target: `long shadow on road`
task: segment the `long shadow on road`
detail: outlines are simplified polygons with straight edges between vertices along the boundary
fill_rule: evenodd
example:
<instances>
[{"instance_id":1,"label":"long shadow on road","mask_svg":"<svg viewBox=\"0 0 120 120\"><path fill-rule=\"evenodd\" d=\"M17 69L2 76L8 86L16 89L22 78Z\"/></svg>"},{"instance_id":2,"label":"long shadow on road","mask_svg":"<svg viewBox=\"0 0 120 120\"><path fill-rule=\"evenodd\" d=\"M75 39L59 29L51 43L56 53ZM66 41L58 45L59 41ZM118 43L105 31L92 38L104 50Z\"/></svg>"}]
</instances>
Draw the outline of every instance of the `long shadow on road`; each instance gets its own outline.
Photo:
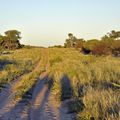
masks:
<instances>
[{"instance_id":1,"label":"long shadow on road","mask_svg":"<svg viewBox=\"0 0 120 120\"><path fill-rule=\"evenodd\" d=\"M51 91L53 84L53 80L52 78L48 78L48 76L47 76L43 78L42 78L36 86L36 87L33 94L32 102L32 106L30 114L30 120L50 120L48 119L54 120L55 116L52 112L49 105L48 104L48 100L50 96Z\"/></svg>"},{"instance_id":2,"label":"long shadow on road","mask_svg":"<svg viewBox=\"0 0 120 120\"><path fill-rule=\"evenodd\" d=\"M64 74L60 82L61 84L61 105L59 111L59 120L74 120L75 118L75 116L74 115L69 113L68 103L72 100L73 96L73 89L71 84L71 80L69 78L66 74Z\"/></svg>"},{"instance_id":3,"label":"long shadow on road","mask_svg":"<svg viewBox=\"0 0 120 120\"><path fill-rule=\"evenodd\" d=\"M66 99L71 99L73 95L73 90L70 79L69 78L67 75L64 75L61 80L61 101L68 100Z\"/></svg>"},{"instance_id":4,"label":"long shadow on road","mask_svg":"<svg viewBox=\"0 0 120 120\"><path fill-rule=\"evenodd\" d=\"M68 112L66 109L64 102L69 101L73 96L73 91L71 83L67 75L64 75L61 80L61 99L62 103L59 109L57 109L59 114L59 116L57 115L55 110L53 106L49 103L49 99L51 95L51 90L53 86L54 83L52 78L50 78L46 75L43 74L42 78L41 76L40 78L35 86L33 86L23 95L22 99L15 104L16 105L10 108L12 109L7 108L6 107L4 112L3 110L3 114L0 115L0 120L18 120L16 119L23 120L72 120L74 119L72 114L68 114Z\"/></svg>"},{"instance_id":5,"label":"long shadow on road","mask_svg":"<svg viewBox=\"0 0 120 120\"><path fill-rule=\"evenodd\" d=\"M84 107L85 107L82 99L79 99L75 97L73 91L74 93L70 78L65 74L65 76L64 74L61 80L61 99L62 103L60 109L60 120L75 120L76 118L76 113L79 112L83 111Z\"/></svg>"}]
</instances>

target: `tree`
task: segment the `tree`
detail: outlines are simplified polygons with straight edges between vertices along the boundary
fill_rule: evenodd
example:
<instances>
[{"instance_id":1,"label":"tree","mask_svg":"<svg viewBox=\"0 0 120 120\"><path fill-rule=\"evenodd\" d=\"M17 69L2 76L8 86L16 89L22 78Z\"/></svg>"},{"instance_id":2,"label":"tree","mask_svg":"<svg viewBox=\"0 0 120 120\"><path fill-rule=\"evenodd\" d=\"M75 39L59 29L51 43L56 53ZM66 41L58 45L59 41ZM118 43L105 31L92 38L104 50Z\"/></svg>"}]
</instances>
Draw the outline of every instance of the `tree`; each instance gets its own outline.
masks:
<instances>
[{"instance_id":1,"label":"tree","mask_svg":"<svg viewBox=\"0 0 120 120\"><path fill-rule=\"evenodd\" d=\"M68 33L68 36L70 40L72 40L74 36L73 35L72 33Z\"/></svg>"},{"instance_id":2,"label":"tree","mask_svg":"<svg viewBox=\"0 0 120 120\"><path fill-rule=\"evenodd\" d=\"M21 33L19 31L15 30L10 30L5 32L5 36L3 36L3 39L4 43L3 41L2 46L4 46L5 49L15 49L20 47L20 43L19 40L21 39L20 35Z\"/></svg>"},{"instance_id":3,"label":"tree","mask_svg":"<svg viewBox=\"0 0 120 120\"><path fill-rule=\"evenodd\" d=\"M109 33L106 34L108 35L103 36L102 39L103 40L110 38L111 38L115 40L120 38L120 31L117 31L113 30Z\"/></svg>"},{"instance_id":4,"label":"tree","mask_svg":"<svg viewBox=\"0 0 120 120\"><path fill-rule=\"evenodd\" d=\"M0 34L0 49L5 50L3 49L8 49L8 50L12 49L16 49L22 47L22 45L20 43L21 35L20 37L21 34L22 33L17 30L9 30L7 31L6 31L4 36Z\"/></svg>"},{"instance_id":5,"label":"tree","mask_svg":"<svg viewBox=\"0 0 120 120\"><path fill-rule=\"evenodd\" d=\"M74 37L72 33L69 33L68 35L68 39L66 39L65 47L75 47L77 38L75 36Z\"/></svg>"},{"instance_id":6,"label":"tree","mask_svg":"<svg viewBox=\"0 0 120 120\"><path fill-rule=\"evenodd\" d=\"M84 40L82 39L78 39L71 33L68 34L68 39L66 39L66 41L64 45L66 46L64 47L71 47L78 48L82 48Z\"/></svg>"},{"instance_id":7,"label":"tree","mask_svg":"<svg viewBox=\"0 0 120 120\"><path fill-rule=\"evenodd\" d=\"M85 42L84 39L77 39L76 42L75 48L79 48L82 49Z\"/></svg>"},{"instance_id":8,"label":"tree","mask_svg":"<svg viewBox=\"0 0 120 120\"><path fill-rule=\"evenodd\" d=\"M21 39L20 34L22 33L16 30L8 30L10 31L6 31L5 34L7 38L9 38L10 41L16 42L20 40Z\"/></svg>"}]
</instances>

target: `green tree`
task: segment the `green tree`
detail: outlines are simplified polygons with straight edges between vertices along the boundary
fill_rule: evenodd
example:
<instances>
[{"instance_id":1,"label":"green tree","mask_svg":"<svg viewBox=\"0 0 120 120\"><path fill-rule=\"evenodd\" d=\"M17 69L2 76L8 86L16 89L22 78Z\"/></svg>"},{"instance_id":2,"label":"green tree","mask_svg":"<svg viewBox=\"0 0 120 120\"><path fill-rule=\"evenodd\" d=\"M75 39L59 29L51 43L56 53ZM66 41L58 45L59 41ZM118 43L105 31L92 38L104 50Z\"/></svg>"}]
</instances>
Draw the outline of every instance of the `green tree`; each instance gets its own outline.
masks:
<instances>
[{"instance_id":1,"label":"green tree","mask_svg":"<svg viewBox=\"0 0 120 120\"><path fill-rule=\"evenodd\" d=\"M10 31L6 31L5 34L7 38L9 38L10 41L13 42L11 41L15 42L19 41L21 39L20 34L22 33L16 30L8 30Z\"/></svg>"},{"instance_id":2,"label":"green tree","mask_svg":"<svg viewBox=\"0 0 120 120\"><path fill-rule=\"evenodd\" d=\"M5 36L3 37L4 43L3 41L2 47L3 45L5 49L15 49L20 47L20 43L19 40L21 39L20 35L21 33L19 31L15 30L10 30L5 32Z\"/></svg>"},{"instance_id":3,"label":"green tree","mask_svg":"<svg viewBox=\"0 0 120 120\"><path fill-rule=\"evenodd\" d=\"M108 35L103 36L102 39L103 40L110 38L115 39L115 40L120 38L120 31L111 30L113 31L110 32L106 34Z\"/></svg>"}]
</instances>

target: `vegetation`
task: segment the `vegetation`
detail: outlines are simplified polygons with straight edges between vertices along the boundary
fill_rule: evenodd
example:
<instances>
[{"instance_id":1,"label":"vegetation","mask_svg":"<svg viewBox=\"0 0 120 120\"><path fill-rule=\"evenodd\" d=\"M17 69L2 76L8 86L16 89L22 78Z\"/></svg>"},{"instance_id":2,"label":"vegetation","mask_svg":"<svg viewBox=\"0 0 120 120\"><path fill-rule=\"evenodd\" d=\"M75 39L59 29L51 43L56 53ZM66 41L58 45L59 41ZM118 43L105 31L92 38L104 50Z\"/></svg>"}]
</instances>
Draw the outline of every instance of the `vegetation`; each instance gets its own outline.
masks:
<instances>
[{"instance_id":1,"label":"vegetation","mask_svg":"<svg viewBox=\"0 0 120 120\"><path fill-rule=\"evenodd\" d=\"M46 66L48 61L49 60L45 58L48 58L48 54L46 50L40 50L42 51L41 54L35 54L40 56L37 56L41 58L40 59L37 65L33 70L33 71L27 74L23 75L20 82L18 82L20 83L16 85L14 89L16 92L16 97L21 97L33 87L38 80L39 79L39 75L44 71L46 70Z\"/></svg>"},{"instance_id":2,"label":"vegetation","mask_svg":"<svg viewBox=\"0 0 120 120\"><path fill-rule=\"evenodd\" d=\"M112 31L106 35L101 38L101 40L94 39L87 41L86 41L83 39L77 39L77 38L73 36L74 35L70 33L68 34L69 38L66 40L65 45L65 47L69 48L71 47L79 49L81 51L86 54L102 55L110 55L119 56L120 54L120 31L113 31L115 30Z\"/></svg>"},{"instance_id":3,"label":"vegetation","mask_svg":"<svg viewBox=\"0 0 120 120\"><path fill-rule=\"evenodd\" d=\"M46 71L48 75L48 84L52 78L53 82L53 86L51 91L51 95L60 103L63 101L68 100L68 104L67 105L69 109L68 113L75 112L76 114L76 120L120 120L120 58L114 56L119 56L120 52L120 42L119 38L120 36L119 32L114 31L104 36L100 41L95 39L88 41L82 39L78 39L70 33L69 35L69 39L66 40L65 47L57 46L49 48L43 48L27 46L23 48L15 50L11 50L7 53L0 55L0 88L5 85L16 79L20 80L14 87L16 98L21 98L27 92L34 87L36 83L39 79L39 75L43 72ZM20 39L19 34L15 36L10 32L6 32L6 36L8 37L10 41L16 41ZM3 39L1 35L1 42Z\"/></svg>"},{"instance_id":4,"label":"vegetation","mask_svg":"<svg viewBox=\"0 0 120 120\"><path fill-rule=\"evenodd\" d=\"M119 120L119 115L120 109L119 105L120 95L120 67L119 69L120 62L118 58L110 57L112 56L102 57L96 57L91 55L87 56L84 55L71 48L59 50L61 49L50 49L50 59L53 59L57 61L53 64L52 62L51 73L54 79L53 95L57 97L58 101L72 98L73 102L70 102L70 112L76 112L77 110L77 119L84 120L91 120L92 118L96 120L100 119L113 120ZM61 84L62 80L65 80L71 82L65 87L63 87L63 84ZM58 56L61 56L61 61L56 60L57 57L58 59ZM73 93L70 92L71 89ZM69 89L66 88L69 86ZM69 97L64 97L64 96L68 96Z\"/></svg>"},{"instance_id":5,"label":"vegetation","mask_svg":"<svg viewBox=\"0 0 120 120\"><path fill-rule=\"evenodd\" d=\"M21 75L29 72L32 71L32 70L37 62L39 61L40 57L40 55L38 57L38 54L42 54L41 53L41 49L34 48L28 49L24 49L26 48L18 50L11 51L10 50L8 54L4 54L0 56L0 84L3 84L8 83L13 80L14 80Z\"/></svg>"},{"instance_id":6,"label":"vegetation","mask_svg":"<svg viewBox=\"0 0 120 120\"><path fill-rule=\"evenodd\" d=\"M6 31L4 36L2 35L0 35L0 48L3 49L9 49L10 50L20 48L21 45L20 44L19 40L21 39L20 35L21 33L19 31L15 30L8 30L10 31Z\"/></svg>"}]
</instances>

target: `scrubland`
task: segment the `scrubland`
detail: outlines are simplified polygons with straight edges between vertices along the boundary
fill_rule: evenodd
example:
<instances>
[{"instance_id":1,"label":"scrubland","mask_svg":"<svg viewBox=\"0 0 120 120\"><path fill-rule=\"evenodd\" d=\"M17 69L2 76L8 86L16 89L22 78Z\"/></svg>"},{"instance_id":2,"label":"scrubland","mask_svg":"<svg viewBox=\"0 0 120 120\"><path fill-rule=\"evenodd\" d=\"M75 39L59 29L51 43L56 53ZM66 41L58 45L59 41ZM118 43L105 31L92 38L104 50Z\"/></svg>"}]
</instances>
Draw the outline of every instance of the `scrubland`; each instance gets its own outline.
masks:
<instances>
[{"instance_id":1,"label":"scrubland","mask_svg":"<svg viewBox=\"0 0 120 120\"><path fill-rule=\"evenodd\" d=\"M50 52L50 56L51 60L50 62L52 66L51 67L51 72L54 77L54 81L55 81L53 89L53 95L58 96L58 100L73 99L73 102L70 103L70 112L76 112L77 114L77 119L84 120L94 119L97 120L107 119L108 120L119 120L120 118L120 66L120 59L115 57L107 56L96 57L92 55L84 55L81 53L73 49L51 49ZM66 80L68 84L64 85L62 84L63 80L62 79ZM69 85L69 88L66 87Z\"/></svg>"},{"instance_id":2,"label":"scrubland","mask_svg":"<svg viewBox=\"0 0 120 120\"><path fill-rule=\"evenodd\" d=\"M13 51L11 51L10 54L0 55L0 62L2 63L0 67L0 80L1 90L5 83L7 84L16 79L20 76L22 78L19 82L14 88L17 97L21 97L34 86L38 79L40 74L44 71L48 71L48 76L53 79L54 83L52 89L52 94L59 103L63 101L68 100L68 106L69 110L68 112L72 112L76 113L76 119L79 120L120 120L120 58L110 56L103 56L85 55L81 53L73 48L32 48L28 49L23 48Z\"/></svg>"}]
</instances>

